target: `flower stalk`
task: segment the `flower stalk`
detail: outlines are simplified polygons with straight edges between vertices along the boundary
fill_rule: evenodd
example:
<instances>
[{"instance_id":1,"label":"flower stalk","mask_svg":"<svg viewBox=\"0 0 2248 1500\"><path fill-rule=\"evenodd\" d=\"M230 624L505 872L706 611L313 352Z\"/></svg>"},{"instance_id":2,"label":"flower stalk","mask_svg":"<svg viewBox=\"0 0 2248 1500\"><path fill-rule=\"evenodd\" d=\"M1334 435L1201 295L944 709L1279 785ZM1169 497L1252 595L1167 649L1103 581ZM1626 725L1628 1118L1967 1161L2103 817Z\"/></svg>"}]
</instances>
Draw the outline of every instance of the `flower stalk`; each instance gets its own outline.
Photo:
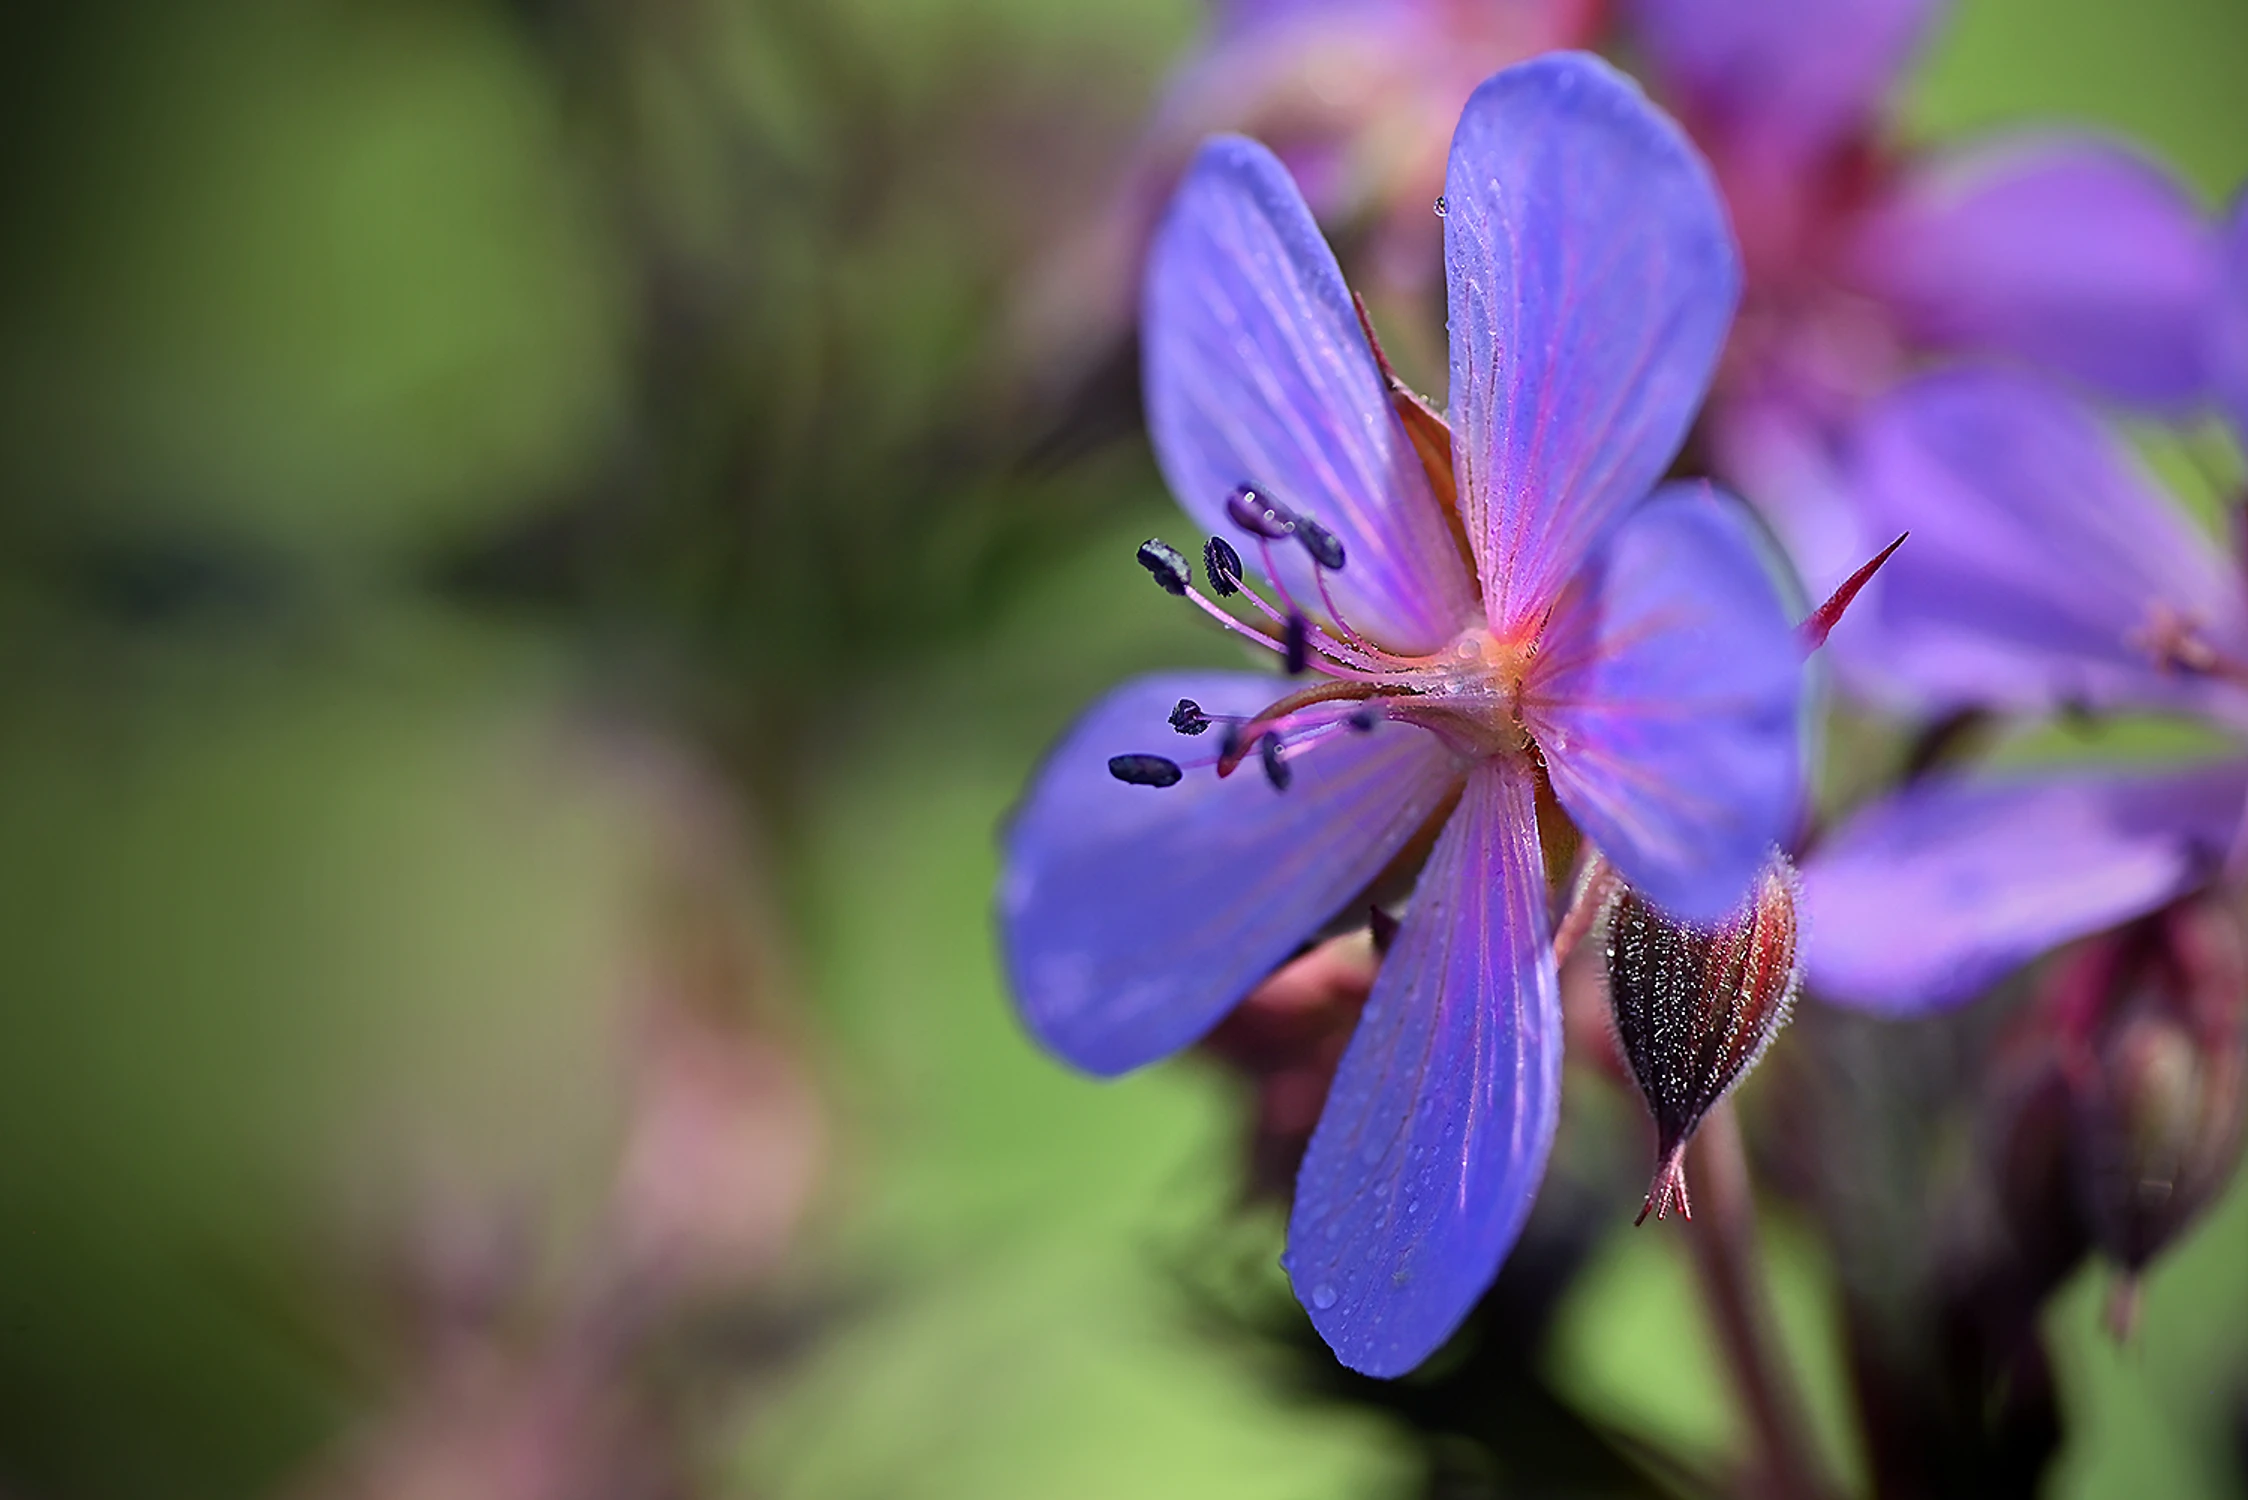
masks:
<instances>
[{"instance_id":1,"label":"flower stalk","mask_svg":"<svg viewBox=\"0 0 2248 1500\"><path fill-rule=\"evenodd\" d=\"M1742 1135L1733 1103L1727 1098L1710 1109L1688 1148L1700 1212L1686 1231L1695 1273L1717 1335L1718 1345L1747 1424L1752 1453L1748 1492L1775 1500L1827 1500L1839 1493L1818 1459L1799 1382L1779 1338L1756 1223L1753 1193Z\"/></svg>"}]
</instances>

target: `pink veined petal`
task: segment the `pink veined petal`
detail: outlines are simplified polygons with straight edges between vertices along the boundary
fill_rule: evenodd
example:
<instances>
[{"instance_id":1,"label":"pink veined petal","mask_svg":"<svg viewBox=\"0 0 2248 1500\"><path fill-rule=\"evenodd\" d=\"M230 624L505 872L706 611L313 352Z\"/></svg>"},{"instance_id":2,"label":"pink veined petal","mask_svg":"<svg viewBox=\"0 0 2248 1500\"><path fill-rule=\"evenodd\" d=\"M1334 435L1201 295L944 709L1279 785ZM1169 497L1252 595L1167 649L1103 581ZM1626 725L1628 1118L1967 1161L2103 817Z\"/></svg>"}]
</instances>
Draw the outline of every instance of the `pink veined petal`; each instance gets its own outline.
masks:
<instances>
[{"instance_id":1,"label":"pink veined petal","mask_svg":"<svg viewBox=\"0 0 2248 1500\"><path fill-rule=\"evenodd\" d=\"M1585 54L1558 52L1506 70L1485 83L1469 102L1454 138L1446 188L1452 426L1463 516L1480 574L1488 622L1499 634L1520 635L1533 627L1611 522L1647 494L1675 454L1703 397L1739 298L1739 258L1706 166L1676 127L1609 65Z\"/></svg>"},{"instance_id":2,"label":"pink veined petal","mask_svg":"<svg viewBox=\"0 0 2248 1500\"><path fill-rule=\"evenodd\" d=\"M2182 185L2152 161L2113 142L2087 138L2033 137L2004 141L1933 163L1908 177L1863 227L1849 255L1852 279L1896 308L1911 334L1923 344L1946 350L2001 354L2119 401L2160 412L2186 412L2204 400L2208 379L2204 336L2217 283L2217 245L2209 224Z\"/></svg>"},{"instance_id":3,"label":"pink veined petal","mask_svg":"<svg viewBox=\"0 0 2248 1500\"><path fill-rule=\"evenodd\" d=\"M1540 1185L1558 1118L1562 1035L1557 982L1549 947L1546 883L1534 817L1533 772L1520 760L1495 758L1474 768L1463 800L1440 838L1340 1068L1299 1174L1284 1264L1315 1325L1345 1366L1384 1378L1409 1372L1441 1345L1481 1297L1522 1228Z\"/></svg>"},{"instance_id":4,"label":"pink veined petal","mask_svg":"<svg viewBox=\"0 0 2248 1500\"><path fill-rule=\"evenodd\" d=\"M1238 137L1218 137L1205 145L1186 176L1149 252L1143 305L1144 374L1149 423L1159 463L1178 501L1204 530L1248 541L1225 517L1224 500L1237 485L1251 484L1332 531L1345 544L1346 566L1329 580L1337 605L1359 631L1397 650L1423 654L1448 642L1473 616L1473 591L1448 525L1393 407L1334 258L1286 171L1265 147ZM1281 583L1309 609L1320 597L1303 549L1282 543L1276 547Z\"/></svg>"},{"instance_id":5,"label":"pink veined petal","mask_svg":"<svg viewBox=\"0 0 2248 1500\"><path fill-rule=\"evenodd\" d=\"M2241 442L2248 445L2248 193L2239 198L2223 234L2218 307L2212 330L2212 376L2219 407L2230 420Z\"/></svg>"},{"instance_id":6,"label":"pink veined petal","mask_svg":"<svg viewBox=\"0 0 2248 1500\"><path fill-rule=\"evenodd\" d=\"M1214 714L1252 715L1275 699L1277 681L1249 674L1197 673L1137 678L1094 705L1050 753L1005 834L997 917L1004 956L1022 1018L1041 1043L1093 1074L1117 1075L1192 1044L1380 871L1457 787L1462 769L1452 753L1424 730L1385 721L1368 733L1339 730L1291 754L1292 785L1276 792L1253 760L1223 782L1206 764L1166 788L1121 784L1106 767L1111 755L1150 752L1182 761L1214 758L1220 731L1184 738L1166 723L1176 699L1190 697Z\"/></svg>"},{"instance_id":7,"label":"pink veined petal","mask_svg":"<svg viewBox=\"0 0 2248 1500\"><path fill-rule=\"evenodd\" d=\"M1713 920L1735 907L1775 846L1787 842L1800 815L1802 649L1743 512L1702 485L1669 485L1623 523L1557 606L1523 696L1522 717L1543 751L1555 796L1618 870L1657 904L1688 920Z\"/></svg>"},{"instance_id":8,"label":"pink veined petal","mask_svg":"<svg viewBox=\"0 0 2248 1500\"><path fill-rule=\"evenodd\" d=\"M1944 7L1942 0L1635 0L1628 13L1666 97L1675 96L1723 135L1769 154L1808 155L1870 126Z\"/></svg>"},{"instance_id":9,"label":"pink veined petal","mask_svg":"<svg viewBox=\"0 0 2248 1500\"><path fill-rule=\"evenodd\" d=\"M1964 1002L2052 947L2142 914L2210 877L2232 844L2248 793L2248 762L2165 771L2081 771L2032 777L1948 778L1913 785L1852 817L1802 867L1809 980L1824 998L1861 1009L1902 1017Z\"/></svg>"},{"instance_id":10,"label":"pink veined petal","mask_svg":"<svg viewBox=\"0 0 2248 1500\"><path fill-rule=\"evenodd\" d=\"M1857 436L1853 485L1871 534L1912 536L1857 602L1830 642L1854 682L1903 707L1933 710L1980 707L2033 713L2071 704L2127 704L2225 713L2241 696L2236 687L2162 668L2145 634L2165 615L2193 625L2210 645L2233 657L2248 653L2248 604L2241 578L2116 437L2075 401L2049 385L2009 372L1956 370L1923 377L1893 392L1869 411Z\"/></svg>"}]
</instances>

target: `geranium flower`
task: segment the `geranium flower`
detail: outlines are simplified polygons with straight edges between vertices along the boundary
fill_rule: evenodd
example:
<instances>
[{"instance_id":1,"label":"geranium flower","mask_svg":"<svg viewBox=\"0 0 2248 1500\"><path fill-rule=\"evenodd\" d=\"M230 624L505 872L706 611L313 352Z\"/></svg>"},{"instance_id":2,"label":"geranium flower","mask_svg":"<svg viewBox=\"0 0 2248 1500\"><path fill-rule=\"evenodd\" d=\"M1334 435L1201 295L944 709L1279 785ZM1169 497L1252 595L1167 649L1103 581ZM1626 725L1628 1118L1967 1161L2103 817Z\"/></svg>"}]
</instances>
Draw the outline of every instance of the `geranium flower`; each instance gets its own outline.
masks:
<instances>
[{"instance_id":1,"label":"geranium flower","mask_svg":"<svg viewBox=\"0 0 2248 1500\"><path fill-rule=\"evenodd\" d=\"M1811 982L1829 998L1891 1014L1961 1002L2052 947L2161 907L2239 865L2248 805L2248 589L2239 564L2193 523L2115 436L2070 396L2021 374L1960 370L1921 378L1889 396L1867 416L1854 464L1854 486L1873 523L1913 534L1852 615L1856 644L1885 661L1889 680L1926 714L1981 708L2013 714L2139 709L2194 716L2240 748L2175 764L1944 774L1916 782L1853 816L1803 865Z\"/></svg>"},{"instance_id":2,"label":"geranium flower","mask_svg":"<svg viewBox=\"0 0 2248 1500\"><path fill-rule=\"evenodd\" d=\"M1450 426L1394 397L1331 254L1283 166L1247 139L1217 138L1194 161L1150 251L1143 319L1147 408L1156 452L1174 494L1201 529L1210 592L1253 612L1247 624L1199 590L1183 554L1151 542L1140 557L1167 590L1186 595L1313 678L1300 692L1255 673L1164 674L1128 683L1087 712L1050 755L1007 833L998 908L1006 962L1023 1019L1043 1045L1088 1072L1117 1075L1189 1046L1431 829L1435 840L1300 1167L1284 1264L1314 1323L1346 1365L1382 1376L1408 1371L1446 1339L1496 1274L1534 1199L1558 1118L1561 1032L1540 807L1557 806L1646 898L1691 921L1733 910L1797 813L1800 648L1742 515L1702 487L1656 487L1702 399L1738 296L1738 258L1705 166L1675 126L1599 59L1558 53L1497 74L1467 103L1453 141L1445 187L1452 396ZM1274 601L1242 588L1242 551L1255 558ZM1401 412L1408 410L1436 462L1424 467ZM1186 765L1159 751L1212 746Z\"/></svg>"},{"instance_id":3,"label":"geranium flower","mask_svg":"<svg viewBox=\"0 0 2248 1500\"><path fill-rule=\"evenodd\" d=\"M1743 245L1747 293L1705 429L1712 465L1772 519L1809 583L1827 588L1885 536L1860 523L1835 466L1848 427L1863 403L1936 358L1964 353L2016 362L2133 410L2175 417L2211 397L2206 331L2217 284L2217 237L2187 193L2162 168L2118 143L2082 134L2016 133L1938 154L1903 153L1884 139L1882 111L1943 6L1942 0L1637 0L1630 14L1659 98L1673 107L1712 160ZM1845 660L1865 661L1852 638Z\"/></svg>"}]
</instances>

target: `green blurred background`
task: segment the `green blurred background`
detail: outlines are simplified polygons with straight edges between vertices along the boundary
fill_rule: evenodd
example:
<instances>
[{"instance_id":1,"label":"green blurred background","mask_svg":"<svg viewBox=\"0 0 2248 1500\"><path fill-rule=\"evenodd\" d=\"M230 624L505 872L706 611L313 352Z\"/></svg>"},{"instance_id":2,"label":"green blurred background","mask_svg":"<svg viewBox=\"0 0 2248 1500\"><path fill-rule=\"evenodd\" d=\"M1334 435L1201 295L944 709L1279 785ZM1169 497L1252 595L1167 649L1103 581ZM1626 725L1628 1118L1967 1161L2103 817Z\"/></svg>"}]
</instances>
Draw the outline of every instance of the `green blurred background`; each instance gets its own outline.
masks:
<instances>
[{"instance_id":1,"label":"green blurred background","mask_svg":"<svg viewBox=\"0 0 2248 1500\"><path fill-rule=\"evenodd\" d=\"M1127 551L1167 510L1136 436L1055 439L1051 385L1024 349L1016 307L1070 230L1097 216L1150 101L1200 20L1192 0L494 0L158 0L30 8L0 59L6 166L0 431L0 1494L66 1497L376 1493L377 1454L446 1429L416 1407L543 1406L679 1437L666 1458L698 1492L792 1496L1359 1496L1404 1483L1410 1456L1381 1422L1287 1396L1267 1350L1195 1317L1177 1267L1200 1256L1268 1261L1277 1225L1231 1215L1241 1108L1216 1074L1190 1061L1096 1086L1035 1055L1009 1019L988 936L995 827L1046 737L1122 671L1228 655L1138 579ZM2248 175L2248 7L2235 0L1964 0L1907 103L1920 139L2059 115L2119 128L2167 155L2214 205ZM2153 1279L2141 1341L2120 1353L2093 1332L2102 1287L2088 1276L2055 1315L2070 1435L2060 1494L2238 1495L2227 1404L2248 1342L2248 1196L2237 1190ZM1672 1236L1630 1233L1621 1203L1615 1232L1570 1300L1552 1354L1556 1382L1599 1419L1716 1454L1735 1439ZM520 1395L651 1257L682 1273L646 1411ZM1847 1464L1821 1251L1783 1222L1775 1240L1789 1329ZM676 1024L758 1062L711 1081L663 1041ZM444 1330L464 1320L487 1334L464 1356Z\"/></svg>"}]
</instances>

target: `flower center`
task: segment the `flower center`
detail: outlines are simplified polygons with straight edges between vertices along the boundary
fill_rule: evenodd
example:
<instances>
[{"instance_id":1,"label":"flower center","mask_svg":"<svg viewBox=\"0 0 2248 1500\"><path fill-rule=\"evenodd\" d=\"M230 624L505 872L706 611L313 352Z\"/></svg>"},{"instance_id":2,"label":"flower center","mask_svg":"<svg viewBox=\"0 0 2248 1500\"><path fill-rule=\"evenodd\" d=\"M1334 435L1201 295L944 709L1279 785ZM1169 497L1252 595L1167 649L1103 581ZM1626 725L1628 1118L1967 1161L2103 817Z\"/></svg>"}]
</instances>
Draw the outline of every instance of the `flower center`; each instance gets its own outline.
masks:
<instances>
[{"instance_id":1,"label":"flower center","mask_svg":"<svg viewBox=\"0 0 2248 1500\"><path fill-rule=\"evenodd\" d=\"M1110 771L1122 781L1169 786L1195 766L1211 766L1223 777L1254 757L1277 789L1293 780L1288 761L1352 731L1369 732L1383 719L1400 719L1436 733L1465 757L1518 753L1530 743L1517 712L1543 626L1504 637L1479 624L1464 628L1442 651L1413 657L1388 650L1352 627L1337 606L1327 578L1346 566L1346 550L1337 536L1263 492L1242 484L1226 500L1226 515L1261 555L1278 603L1268 603L1248 587L1239 552L1224 537L1209 537L1202 554L1211 594L1262 615L1262 624L1233 615L1195 587L1193 564L1185 553L1153 538L1139 548L1139 561L1166 592L1187 599L1219 623L1282 656L1288 675L1316 679L1252 715L1212 714L1190 700L1181 700L1169 718L1172 729L1192 738L1223 726L1209 759L1184 762L1139 752L1111 758ZM1301 546L1310 563L1321 611L1316 615L1290 594L1273 551L1275 544Z\"/></svg>"},{"instance_id":2,"label":"flower center","mask_svg":"<svg viewBox=\"0 0 2248 1500\"><path fill-rule=\"evenodd\" d=\"M1391 717L1422 725L1447 739L1464 752L1480 756L1514 752L1526 747L1529 738L1518 717L1524 686L1537 657L1540 631L1502 636L1479 624L1466 629L1443 651L1404 675L1400 685L1406 694L1385 703Z\"/></svg>"}]
</instances>

